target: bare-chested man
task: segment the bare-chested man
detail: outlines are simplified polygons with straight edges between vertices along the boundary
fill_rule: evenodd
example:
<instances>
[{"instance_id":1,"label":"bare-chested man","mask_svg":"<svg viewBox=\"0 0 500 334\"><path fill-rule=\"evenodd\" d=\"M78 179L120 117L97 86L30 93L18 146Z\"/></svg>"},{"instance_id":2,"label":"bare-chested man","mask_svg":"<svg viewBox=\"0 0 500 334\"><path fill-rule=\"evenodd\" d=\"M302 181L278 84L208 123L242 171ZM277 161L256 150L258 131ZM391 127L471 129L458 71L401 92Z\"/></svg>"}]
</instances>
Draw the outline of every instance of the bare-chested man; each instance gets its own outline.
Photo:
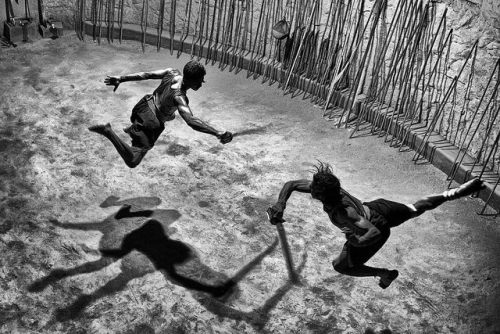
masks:
<instances>
[{"instance_id":1,"label":"bare-chested man","mask_svg":"<svg viewBox=\"0 0 500 334\"><path fill-rule=\"evenodd\" d=\"M170 68L149 72L142 72L121 76L108 76L104 81L106 85L114 86L114 92L121 83L128 81L136 81L152 79L158 79L162 81L151 95L146 95L133 107L131 118L132 125L123 130L132 138L132 146L128 145L116 135L110 124L91 126L88 130L101 134L110 140L129 168L135 168L152 147L164 129L164 123L173 120L177 111L189 126L195 130L216 136L224 144L230 142L234 135L230 132L219 131L200 119L194 116L189 106L189 101L185 92L190 89L197 90L202 86L206 72L204 66L193 59L185 65L182 74L179 70Z\"/></svg>"},{"instance_id":2,"label":"bare-chested man","mask_svg":"<svg viewBox=\"0 0 500 334\"><path fill-rule=\"evenodd\" d=\"M332 172L329 165L321 163L317 167L312 180L298 180L286 182L281 190L277 203L267 210L272 225L283 221L283 213L286 207L286 203L293 191L305 193L310 193L313 198L322 202L324 210L328 215L332 223L346 235L347 240L340 254L332 263L335 270L342 274L361 277L366 276L380 277L379 286L386 289L398 275L398 271L366 266L366 262L381 249L389 237L391 228L397 226L410 219L418 216L425 212L433 209L446 202L466 196L478 191L484 187L483 182L477 178L471 180L456 188L445 191L441 194L437 194L424 197L412 204L404 204L382 199L362 203L342 188L338 179Z\"/></svg>"}]
</instances>

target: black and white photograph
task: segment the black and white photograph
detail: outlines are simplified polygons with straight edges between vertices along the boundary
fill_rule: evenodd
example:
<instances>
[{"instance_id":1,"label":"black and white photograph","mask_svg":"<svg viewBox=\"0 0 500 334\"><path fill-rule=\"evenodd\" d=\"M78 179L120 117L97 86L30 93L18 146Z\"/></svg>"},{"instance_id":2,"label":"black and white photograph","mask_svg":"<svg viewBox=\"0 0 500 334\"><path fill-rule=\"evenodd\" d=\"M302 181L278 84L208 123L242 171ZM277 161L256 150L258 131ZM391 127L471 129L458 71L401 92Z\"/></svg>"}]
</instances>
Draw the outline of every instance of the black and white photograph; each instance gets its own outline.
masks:
<instances>
[{"instance_id":1,"label":"black and white photograph","mask_svg":"<svg viewBox=\"0 0 500 334\"><path fill-rule=\"evenodd\" d=\"M500 0L0 0L0 175L0 333L13 334L439 334L500 334Z\"/></svg>"}]
</instances>

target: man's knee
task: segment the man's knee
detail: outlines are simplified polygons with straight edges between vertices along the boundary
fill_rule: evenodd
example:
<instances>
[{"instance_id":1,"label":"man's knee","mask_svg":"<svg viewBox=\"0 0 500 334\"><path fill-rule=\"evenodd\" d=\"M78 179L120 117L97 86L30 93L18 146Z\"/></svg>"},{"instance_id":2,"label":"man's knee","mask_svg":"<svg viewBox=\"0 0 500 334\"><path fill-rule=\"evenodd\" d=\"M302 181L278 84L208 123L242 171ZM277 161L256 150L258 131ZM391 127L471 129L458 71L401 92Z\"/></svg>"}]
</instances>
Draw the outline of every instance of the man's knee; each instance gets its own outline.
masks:
<instances>
[{"instance_id":1,"label":"man's knee","mask_svg":"<svg viewBox=\"0 0 500 334\"><path fill-rule=\"evenodd\" d=\"M140 164L140 160L129 160L131 161L126 161L126 165L130 168L134 168L138 166Z\"/></svg>"},{"instance_id":2,"label":"man's knee","mask_svg":"<svg viewBox=\"0 0 500 334\"><path fill-rule=\"evenodd\" d=\"M133 147L132 150L133 150L133 154L131 158L126 160L125 162L129 168L134 168L138 166L146 154L148 150L144 149L141 149Z\"/></svg>"},{"instance_id":3,"label":"man's knee","mask_svg":"<svg viewBox=\"0 0 500 334\"><path fill-rule=\"evenodd\" d=\"M337 258L336 259L332 261L332 263L334 270L342 274L346 274L348 273L350 268L349 267L347 262L345 259L341 259Z\"/></svg>"}]
</instances>

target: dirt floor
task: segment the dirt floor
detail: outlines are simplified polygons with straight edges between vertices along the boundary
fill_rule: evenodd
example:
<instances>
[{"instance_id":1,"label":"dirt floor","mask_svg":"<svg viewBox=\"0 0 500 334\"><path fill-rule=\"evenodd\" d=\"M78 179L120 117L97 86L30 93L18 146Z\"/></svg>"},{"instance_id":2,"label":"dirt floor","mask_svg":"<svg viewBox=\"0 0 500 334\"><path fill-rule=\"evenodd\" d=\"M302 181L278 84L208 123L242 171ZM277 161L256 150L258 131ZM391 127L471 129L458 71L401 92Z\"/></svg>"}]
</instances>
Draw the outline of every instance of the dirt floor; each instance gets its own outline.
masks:
<instances>
[{"instance_id":1,"label":"dirt floor","mask_svg":"<svg viewBox=\"0 0 500 334\"><path fill-rule=\"evenodd\" d=\"M265 209L275 201L284 181L311 177L310 169L317 160L329 162L347 190L365 201L381 197L409 203L423 195L442 191L447 188L446 176L430 164L413 165L411 152L400 152L384 143L382 138L367 136L349 139L349 130L339 129L321 117L322 111L300 96L283 95L282 89L248 78L245 70L237 74L208 65L205 85L198 92L188 91L193 113L218 128L233 131L250 130L224 146L214 137L191 130L179 117L167 124L166 131L138 168L128 169L108 141L86 129L89 125L110 122L123 139L132 107L144 94L152 92L159 81L126 82L115 93L102 83L105 76L172 67L180 68L191 58L171 56L169 51L147 47L143 54L137 41L98 45L90 41L79 42L73 34L57 40L44 40L0 51L1 94L0 161L0 252L0 333L418 333L500 333L500 221L476 215L483 202L469 197L442 206L393 230L390 240L368 264L399 269L400 277L386 290L379 289L376 278L355 278L337 274L330 263L342 248L344 236L333 226L319 203L306 194L292 194L285 214L287 235L301 284L290 284L275 227L266 222ZM218 286L230 278L238 281L233 293L220 300L192 289L194 280L204 286ZM120 258L102 257L98 249L118 249L123 242L141 244L145 252L132 251Z\"/></svg>"}]
</instances>

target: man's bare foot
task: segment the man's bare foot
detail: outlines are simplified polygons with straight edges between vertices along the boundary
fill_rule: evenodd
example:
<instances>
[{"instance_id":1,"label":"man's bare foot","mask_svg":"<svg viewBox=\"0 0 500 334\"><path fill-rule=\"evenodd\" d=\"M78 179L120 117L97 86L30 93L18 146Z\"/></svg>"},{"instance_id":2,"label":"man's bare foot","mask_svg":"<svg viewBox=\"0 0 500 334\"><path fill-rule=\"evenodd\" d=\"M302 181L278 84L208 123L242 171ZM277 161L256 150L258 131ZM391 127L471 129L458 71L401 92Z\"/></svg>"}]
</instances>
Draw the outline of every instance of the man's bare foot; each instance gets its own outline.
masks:
<instances>
[{"instance_id":1,"label":"man's bare foot","mask_svg":"<svg viewBox=\"0 0 500 334\"><path fill-rule=\"evenodd\" d=\"M96 125L88 127L89 131L97 133L102 135L106 135L110 130L111 132L111 127L110 123L107 123L103 125Z\"/></svg>"},{"instance_id":2,"label":"man's bare foot","mask_svg":"<svg viewBox=\"0 0 500 334\"><path fill-rule=\"evenodd\" d=\"M388 270L386 275L380 277L379 284L379 286L383 289L385 289L390 286L391 283L398 277L399 273L397 270Z\"/></svg>"}]
</instances>

